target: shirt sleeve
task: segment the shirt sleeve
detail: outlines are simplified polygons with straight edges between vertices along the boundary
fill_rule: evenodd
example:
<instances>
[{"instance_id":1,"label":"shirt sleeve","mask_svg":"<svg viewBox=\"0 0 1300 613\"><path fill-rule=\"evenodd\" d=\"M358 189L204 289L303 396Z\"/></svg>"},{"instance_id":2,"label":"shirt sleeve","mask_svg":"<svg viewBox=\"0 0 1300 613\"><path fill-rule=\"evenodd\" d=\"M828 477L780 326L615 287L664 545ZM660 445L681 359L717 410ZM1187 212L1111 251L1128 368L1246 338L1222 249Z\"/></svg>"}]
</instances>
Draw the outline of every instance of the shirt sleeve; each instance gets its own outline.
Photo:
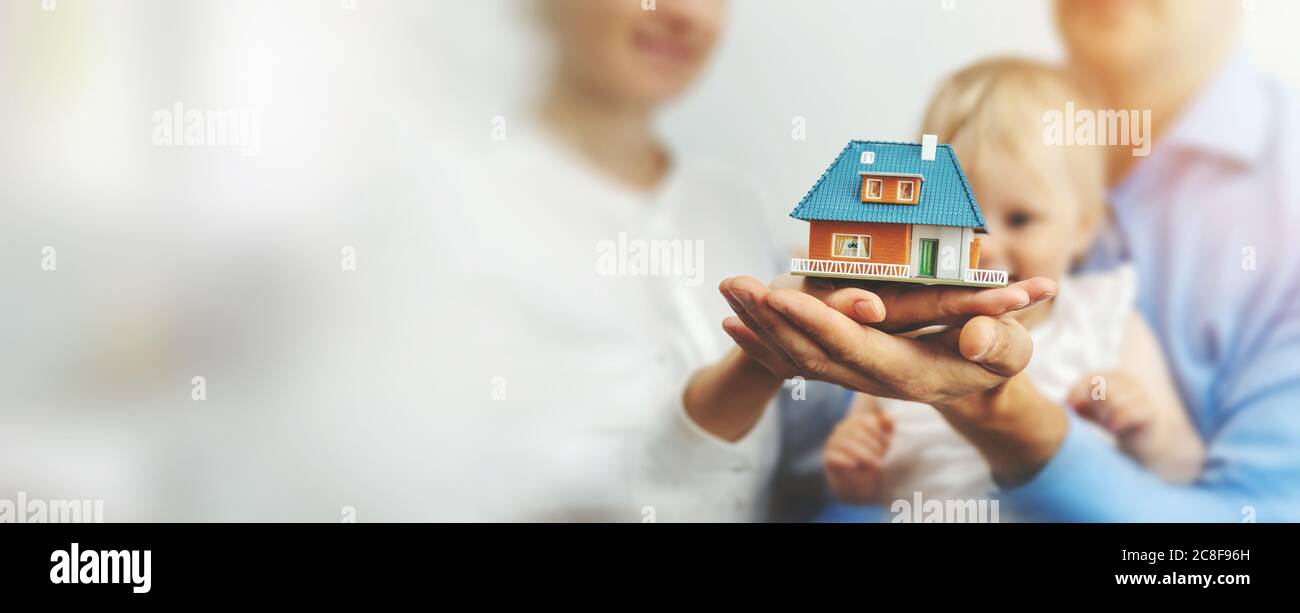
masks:
<instances>
[{"instance_id":1,"label":"shirt sleeve","mask_svg":"<svg viewBox=\"0 0 1300 613\"><path fill-rule=\"evenodd\" d=\"M736 441L727 441L704 430L687 415L680 400L663 413L667 418L649 442L648 458L637 499L666 501L656 512L657 521L756 521L764 518L768 489L779 450L779 431L775 417L777 400L773 398L765 407L762 415L749 432Z\"/></svg>"}]
</instances>

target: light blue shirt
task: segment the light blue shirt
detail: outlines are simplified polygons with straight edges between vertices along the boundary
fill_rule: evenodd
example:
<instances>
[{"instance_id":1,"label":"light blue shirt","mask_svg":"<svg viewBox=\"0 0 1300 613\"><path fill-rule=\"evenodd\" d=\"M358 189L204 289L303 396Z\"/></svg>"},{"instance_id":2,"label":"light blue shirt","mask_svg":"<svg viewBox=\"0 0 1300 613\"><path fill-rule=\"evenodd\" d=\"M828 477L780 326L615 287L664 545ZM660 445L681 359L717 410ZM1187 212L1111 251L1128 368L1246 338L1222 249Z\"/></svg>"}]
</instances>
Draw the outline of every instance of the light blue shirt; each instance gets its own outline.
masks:
<instances>
[{"instance_id":1,"label":"light blue shirt","mask_svg":"<svg viewBox=\"0 0 1300 613\"><path fill-rule=\"evenodd\" d=\"M1096 269L1129 258L1139 271L1139 308L1159 339L1187 408L1208 448L1208 465L1197 483L1185 486L1167 484L1122 454L1072 415L1070 430L1055 456L1029 484L1000 494L1003 502L1040 520L1073 521L1300 521L1300 123L1297 103L1282 87L1253 73L1241 58L1235 59L1218 76L1111 195L1115 225L1105 240L1099 240L1087 266Z\"/></svg>"}]
</instances>

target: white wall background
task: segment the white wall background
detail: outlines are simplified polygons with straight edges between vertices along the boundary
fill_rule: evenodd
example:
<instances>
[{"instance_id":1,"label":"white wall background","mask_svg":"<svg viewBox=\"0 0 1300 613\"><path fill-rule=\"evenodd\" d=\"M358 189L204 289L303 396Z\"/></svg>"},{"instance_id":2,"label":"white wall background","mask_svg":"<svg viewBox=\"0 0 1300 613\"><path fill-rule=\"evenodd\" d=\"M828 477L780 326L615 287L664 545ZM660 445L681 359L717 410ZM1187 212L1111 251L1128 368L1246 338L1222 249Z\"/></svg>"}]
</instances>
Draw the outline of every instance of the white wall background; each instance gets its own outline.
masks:
<instances>
[{"instance_id":1,"label":"white wall background","mask_svg":"<svg viewBox=\"0 0 1300 613\"><path fill-rule=\"evenodd\" d=\"M849 138L912 139L932 87L949 71L988 55L1013 53L1045 59L1061 57L1049 0L732 0L729 28L713 64L696 88L662 117L662 128L672 144L685 153L725 159L747 173L768 194L774 229L790 240L800 240L804 228L783 218ZM529 0L490 0L458 8L456 18L439 18L446 72L456 84L458 101L479 107L466 113L472 127L486 135L489 116L515 111L537 81L540 62L538 34L529 16ZM1300 45L1294 37L1300 22L1300 2L1281 0L1242 0L1246 48L1257 66L1300 89ZM791 139L792 121L798 116L806 122L806 141ZM881 34L869 34L868 19L878 24ZM869 67L872 79L861 78Z\"/></svg>"}]
</instances>

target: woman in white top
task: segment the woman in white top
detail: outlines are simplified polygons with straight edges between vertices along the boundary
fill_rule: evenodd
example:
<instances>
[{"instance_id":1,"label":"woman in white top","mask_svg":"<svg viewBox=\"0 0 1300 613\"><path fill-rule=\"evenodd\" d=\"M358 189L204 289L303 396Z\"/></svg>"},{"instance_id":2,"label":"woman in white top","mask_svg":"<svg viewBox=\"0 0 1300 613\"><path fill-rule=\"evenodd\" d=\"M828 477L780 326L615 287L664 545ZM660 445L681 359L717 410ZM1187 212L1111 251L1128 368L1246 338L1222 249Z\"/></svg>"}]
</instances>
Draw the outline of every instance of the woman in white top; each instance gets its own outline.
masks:
<instances>
[{"instance_id":1,"label":"woman in white top","mask_svg":"<svg viewBox=\"0 0 1300 613\"><path fill-rule=\"evenodd\" d=\"M765 232L757 193L734 175L709 162L669 154L651 129L655 109L688 87L713 49L723 20L723 2L659 2L651 12L634 2L580 2L557 0L542 4L544 25L553 33L558 62L535 119L509 125L502 141L460 160L446 182L458 191L439 207L438 259L450 269L455 291L438 305L441 312L459 314L445 330L441 377L471 384L449 385L440 407L459 436L446 436L439 451L443 466L456 466L467 477L438 510L439 518L601 520L612 521L741 520L761 517L766 479L777 452L775 422L767 416L723 438L704 432L684 412L683 393L694 372L710 366L753 382L727 401L767 404L782 382L735 350L717 323L731 311L715 290L725 276L757 267L775 273L778 252Z\"/></svg>"}]
</instances>

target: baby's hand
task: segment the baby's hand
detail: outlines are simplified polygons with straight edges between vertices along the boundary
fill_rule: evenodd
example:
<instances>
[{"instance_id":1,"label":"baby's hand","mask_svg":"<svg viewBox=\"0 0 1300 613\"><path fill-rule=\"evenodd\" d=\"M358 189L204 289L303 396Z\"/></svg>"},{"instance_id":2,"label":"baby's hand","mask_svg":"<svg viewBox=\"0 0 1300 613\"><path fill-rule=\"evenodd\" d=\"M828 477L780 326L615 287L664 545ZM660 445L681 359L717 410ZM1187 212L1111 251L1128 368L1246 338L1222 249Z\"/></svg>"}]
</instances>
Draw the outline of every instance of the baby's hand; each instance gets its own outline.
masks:
<instances>
[{"instance_id":1,"label":"baby's hand","mask_svg":"<svg viewBox=\"0 0 1300 613\"><path fill-rule=\"evenodd\" d=\"M1068 404L1083 417L1099 425L1115 435L1123 450L1141 460L1156 452L1158 430L1154 425L1158 414L1143 384L1125 373L1110 371L1089 374L1073 387L1067 399Z\"/></svg>"},{"instance_id":2,"label":"baby's hand","mask_svg":"<svg viewBox=\"0 0 1300 613\"><path fill-rule=\"evenodd\" d=\"M827 479L832 493L839 499L855 504L862 504L879 501L881 493L881 471L885 454L889 446L894 427L893 418L878 409L870 397L859 396L847 416L835 427L824 449L824 460Z\"/></svg>"}]
</instances>

